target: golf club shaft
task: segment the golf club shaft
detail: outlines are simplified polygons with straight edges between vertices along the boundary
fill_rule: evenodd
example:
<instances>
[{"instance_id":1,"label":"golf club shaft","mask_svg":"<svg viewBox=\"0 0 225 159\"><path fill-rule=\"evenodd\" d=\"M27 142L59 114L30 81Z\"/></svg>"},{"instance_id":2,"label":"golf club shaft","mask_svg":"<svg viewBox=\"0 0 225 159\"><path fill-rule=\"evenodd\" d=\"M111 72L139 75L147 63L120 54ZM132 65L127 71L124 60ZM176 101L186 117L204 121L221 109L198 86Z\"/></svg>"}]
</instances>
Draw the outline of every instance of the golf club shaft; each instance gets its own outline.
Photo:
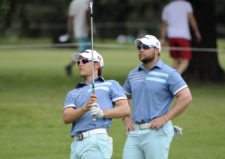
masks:
<instances>
[{"instance_id":1,"label":"golf club shaft","mask_svg":"<svg viewBox=\"0 0 225 159\"><path fill-rule=\"evenodd\" d=\"M91 24L90 23L91 27L91 47L92 53L91 51L92 57L92 94L95 94L95 88L94 81L95 77L94 72L94 68L93 53L93 1L90 1L90 10Z\"/></svg>"},{"instance_id":2,"label":"golf club shaft","mask_svg":"<svg viewBox=\"0 0 225 159\"><path fill-rule=\"evenodd\" d=\"M90 10L91 24L91 48L92 52L91 50L92 58L92 94L95 94L95 85L94 81L95 77L94 72L94 68L93 53L93 0L91 0L90 3ZM96 121L96 117L94 115L92 118L93 121Z\"/></svg>"}]
</instances>

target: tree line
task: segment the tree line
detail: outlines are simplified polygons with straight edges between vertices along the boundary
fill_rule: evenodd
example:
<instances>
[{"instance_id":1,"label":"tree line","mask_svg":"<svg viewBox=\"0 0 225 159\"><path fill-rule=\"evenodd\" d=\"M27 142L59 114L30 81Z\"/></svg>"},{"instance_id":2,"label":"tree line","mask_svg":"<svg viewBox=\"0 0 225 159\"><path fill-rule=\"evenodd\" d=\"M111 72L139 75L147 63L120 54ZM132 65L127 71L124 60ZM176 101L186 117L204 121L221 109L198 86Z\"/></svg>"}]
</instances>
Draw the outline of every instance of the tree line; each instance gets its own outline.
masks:
<instances>
[{"instance_id":1,"label":"tree line","mask_svg":"<svg viewBox=\"0 0 225 159\"><path fill-rule=\"evenodd\" d=\"M49 36L53 36L65 32L66 26L67 14L68 8L70 1L66 0L31 0L19 0L21 1L13 0L1 0L0 3L0 35L4 37L16 36L21 37L25 36L32 37ZM162 7L170 0L122 0L124 1L116 0L111 1L101 0L94 0L94 22L100 26L102 31L98 33L100 37L112 37L120 33L128 34L131 33L137 34L138 30L143 28L150 32L155 32L159 29L157 24L160 24L161 18L161 13ZM216 0L215 3L219 5L216 6L215 12L216 20L217 24L225 26L225 21L223 20L225 13L224 6L225 8L225 1L221 0ZM115 22L113 23L120 25L114 29L109 31L109 28L103 27L99 25L109 24L110 28L110 22ZM134 24L138 23L141 25L134 28ZM127 24L126 22L132 22ZM142 23L145 26L141 26Z\"/></svg>"}]
</instances>

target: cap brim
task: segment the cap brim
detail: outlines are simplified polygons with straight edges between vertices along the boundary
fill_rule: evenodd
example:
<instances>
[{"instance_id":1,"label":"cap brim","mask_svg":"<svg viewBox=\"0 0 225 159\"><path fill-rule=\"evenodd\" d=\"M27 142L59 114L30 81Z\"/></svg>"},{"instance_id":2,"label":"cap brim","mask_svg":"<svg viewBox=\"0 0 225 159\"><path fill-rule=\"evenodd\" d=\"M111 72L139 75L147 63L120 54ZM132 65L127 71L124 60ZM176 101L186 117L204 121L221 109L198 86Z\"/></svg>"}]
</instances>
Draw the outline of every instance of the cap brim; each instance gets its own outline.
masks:
<instances>
[{"instance_id":1,"label":"cap brim","mask_svg":"<svg viewBox=\"0 0 225 159\"><path fill-rule=\"evenodd\" d=\"M143 44L148 45L148 43L145 38L140 38L142 39L136 39L135 42L136 45L141 42Z\"/></svg>"}]
</instances>

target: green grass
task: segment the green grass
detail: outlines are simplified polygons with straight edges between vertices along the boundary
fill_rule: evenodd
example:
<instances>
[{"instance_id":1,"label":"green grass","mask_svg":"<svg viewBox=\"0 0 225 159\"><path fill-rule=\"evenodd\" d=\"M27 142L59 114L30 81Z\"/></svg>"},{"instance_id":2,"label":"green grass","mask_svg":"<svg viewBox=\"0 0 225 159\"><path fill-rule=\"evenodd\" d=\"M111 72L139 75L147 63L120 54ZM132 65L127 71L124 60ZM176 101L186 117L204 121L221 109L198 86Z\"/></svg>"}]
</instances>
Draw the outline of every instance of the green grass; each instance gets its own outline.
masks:
<instances>
[{"instance_id":1,"label":"green grass","mask_svg":"<svg viewBox=\"0 0 225 159\"><path fill-rule=\"evenodd\" d=\"M64 101L67 92L74 87L76 83L80 78L74 68L72 79L66 76L64 70L64 66L66 65L75 49L0 49L0 143L0 159L56 159L69 158L71 138L69 136L70 125L64 125L62 119ZM225 149L225 128L224 124L225 118L225 84L221 85L213 84L198 84L190 83L190 88L193 94L193 101L187 111L181 116L172 122L184 128L184 136L172 142L170 153L170 159L224 159ZM127 49L111 49L95 48L104 56L105 66L103 74L106 79L117 79L122 85L126 77L128 72L139 63L135 49L132 46ZM121 156L126 136L121 119L116 119L110 129L110 134L114 139L114 150L113 159L121 159ZM225 68L225 54L220 52L219 57L221 65ZM162 53L162 59L168 63L171 63L167 53Z\"/></svg>"}]
</instances>

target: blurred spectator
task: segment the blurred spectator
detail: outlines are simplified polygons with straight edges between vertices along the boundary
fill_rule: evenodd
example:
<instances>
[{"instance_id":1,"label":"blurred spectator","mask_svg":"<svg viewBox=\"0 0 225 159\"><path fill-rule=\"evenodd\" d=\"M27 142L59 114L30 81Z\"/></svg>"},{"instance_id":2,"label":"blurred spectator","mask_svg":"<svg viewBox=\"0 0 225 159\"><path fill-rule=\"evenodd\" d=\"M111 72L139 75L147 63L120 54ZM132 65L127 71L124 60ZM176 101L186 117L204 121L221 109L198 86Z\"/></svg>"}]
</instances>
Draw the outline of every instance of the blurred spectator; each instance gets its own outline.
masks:
<instances>
[{"instance_id":1,"label":"blurred spectator","mask_svg":"<svg viewBox=\"0 0 225 159\"><path fill-rule=\"evenodd\" d=\"M190 44L191 37L189 25L189 21L191 23L190 24L193 29L195 35L198 42L201 41L201 35L199 31L197 22L193 14L193 10L191 4L185 0L173 0L163 8L162 15L161 36L161 42L164 47L165 45L166 39L166 35L167 35L170 47L181 47L181 50L177 50L171 49L170 51L170 55L173 59L173 67L178 70L178 71L181 75L186 70L189 65L189 62L192 57L192 53L190 49L191 47L191 42Z\"/></svg>"},{"instance_id":2,"label":"blurred spectator","mask_svg":"<svg viewBox=\"0 0 225 159\"><path fill-rule=\"evenodd\" d=\"M81 52L87 49L89 49L91 48L90 41L91 41L90 36L90 13L89 8L90 0L72 0L72 2L70 4L68 14L67 31L69 36L74 36L79 45L78 51ZM67 65L65 69L68 76L71 76L72 72L72 67L74 63L75 62L71 60Z\"/></svg>"}]
</instances>

